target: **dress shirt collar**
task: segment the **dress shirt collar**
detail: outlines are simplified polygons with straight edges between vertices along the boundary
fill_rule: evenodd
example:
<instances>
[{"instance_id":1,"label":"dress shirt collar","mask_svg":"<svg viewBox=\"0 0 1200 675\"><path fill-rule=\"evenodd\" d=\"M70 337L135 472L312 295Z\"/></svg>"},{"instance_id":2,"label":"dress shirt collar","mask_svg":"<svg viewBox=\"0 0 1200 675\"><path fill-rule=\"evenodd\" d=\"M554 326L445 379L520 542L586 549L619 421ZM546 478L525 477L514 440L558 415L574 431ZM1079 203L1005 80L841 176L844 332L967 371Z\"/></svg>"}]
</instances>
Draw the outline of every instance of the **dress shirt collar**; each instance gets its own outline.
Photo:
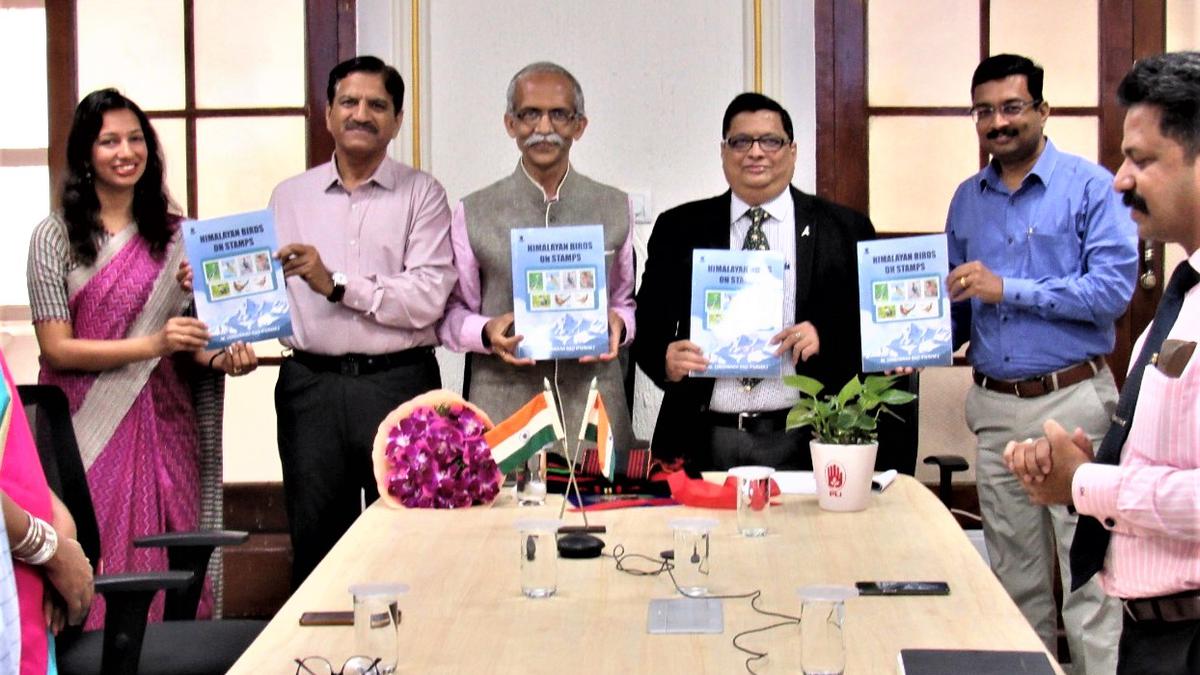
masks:
<instances>
[{"instance_id":1,"label":"dress shirt collar","mask_svg":"<svg viewBox=\"0 0 1200 675\"><path fill-rule=\"evenodd\" d=\"M390 191L394 191L397 183L397 177L394 165L395 161L385 155L381 162L373 173L363 184L373 183ZM335 186L345 188L337 168L337 157L335 152L329 164L328 180L325 184L326 191Z\"/></svg>"},{"instance_id":2,"label":"dress shirt collar","mask_svg":"<svg viewBox=\"0 0 1200 675\"><path fill-rule=\"evenodd\" d=\"M1043 151L1028 174L1022 181L1022 187L1033 176L1044 185L1048 185L1057 162L1059 153L1050 139L1046 137ZM980 174L980 191L990 188L996 191L1006 193L1010 192L1004 182L995 160L991 160Z\"/></svg>"},{"instance_id":3,"label":"dress shirt collar","mask_svg":"<svg viewBox=\"0 0 1200 675\"><path fill-rule=\"evenodd\" d=\"M794 209L791 197L789 186L784 189L781 193L772 199L760 205L770 217L781 222L786 220L786 215ZM751 206L731 191L730 224L731 226L744 216Z\"/></svg>"},{"instance_id":4,"label":"dress shirt collar","mask_svg":"<svg viewBox=\"0 0 1200 675\"><path fill-rule=\"evenodd\" d=\"M553 198L548 197L542 187L528 172L524 166L523 160L518 159L518 170L537 190L541 197L543 204L559 200L562 196L563 188L572 172L570 163L568 163L567 169L559 183L556 189L556 196Z\"/></svg>"}]
</instances>

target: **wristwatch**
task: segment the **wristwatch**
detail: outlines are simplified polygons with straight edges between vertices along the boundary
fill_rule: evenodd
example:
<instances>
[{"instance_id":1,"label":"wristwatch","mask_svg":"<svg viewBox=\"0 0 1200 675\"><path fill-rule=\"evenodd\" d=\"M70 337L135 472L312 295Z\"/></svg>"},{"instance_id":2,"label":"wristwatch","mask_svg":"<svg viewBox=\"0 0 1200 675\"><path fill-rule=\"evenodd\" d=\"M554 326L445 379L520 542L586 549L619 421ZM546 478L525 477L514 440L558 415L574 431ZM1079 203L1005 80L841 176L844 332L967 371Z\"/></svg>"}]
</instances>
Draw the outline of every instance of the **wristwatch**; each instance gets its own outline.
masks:
<instances>
[{"instance_id":1,"label":"wristwatch","mask_svg":"<svg viewBox=\"0 0 1200 675\"><path fill-rule=\"evenodd\" d=\"M333 289L327 297L327 300L332 303L338 303L343 299L346 290L347 278L345 274L341 272L333 272L331 276L333 284Z\"/></svg>"}]
</instances>

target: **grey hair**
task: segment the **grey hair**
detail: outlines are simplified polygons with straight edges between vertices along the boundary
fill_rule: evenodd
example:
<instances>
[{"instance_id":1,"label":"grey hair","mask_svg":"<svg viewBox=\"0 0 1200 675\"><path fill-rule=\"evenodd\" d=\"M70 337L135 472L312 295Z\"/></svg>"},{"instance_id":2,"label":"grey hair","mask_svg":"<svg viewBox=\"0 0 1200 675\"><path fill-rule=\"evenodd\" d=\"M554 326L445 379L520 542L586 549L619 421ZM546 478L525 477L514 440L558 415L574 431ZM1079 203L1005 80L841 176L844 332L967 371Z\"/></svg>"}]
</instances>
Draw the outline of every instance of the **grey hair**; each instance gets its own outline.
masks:
<instances>
[{"instance_id":1,"label":"grey hair","mask_svg":"<svg viewBox=\"0 0 1200 675\"><path fill-rule=\"evenodd\" d=\"M519 80L528 75L545 73L563 76L569 81L573 89L575 113L580 116L585 116L584 94L578 80L567 70L561 66L552 62L542 61L529 64L518 71L510 80L507 90L507 112L511 114L516 112L516 91Z\"/></svg>"}]
</instances>

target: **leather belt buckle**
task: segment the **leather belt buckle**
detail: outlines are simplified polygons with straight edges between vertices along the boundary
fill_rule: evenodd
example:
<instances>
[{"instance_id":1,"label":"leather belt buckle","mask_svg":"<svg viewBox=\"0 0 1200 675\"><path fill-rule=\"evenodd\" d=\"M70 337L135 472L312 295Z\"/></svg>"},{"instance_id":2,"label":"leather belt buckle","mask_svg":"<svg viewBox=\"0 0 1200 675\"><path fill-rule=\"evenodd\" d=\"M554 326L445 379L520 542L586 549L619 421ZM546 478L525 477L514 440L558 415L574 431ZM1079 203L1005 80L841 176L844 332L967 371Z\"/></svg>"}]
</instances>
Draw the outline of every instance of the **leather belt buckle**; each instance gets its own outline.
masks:
<instances>
[{"instance_id":1,"label":"leather belt buckle","mask_svg":"<svg viewBox=\"0 0 1200 675\"><path fill-rule=\"evenodd\" d=\"M358 376L360 370L358 361L350 357L344 357L340 360L339 367L340 374L348 376Z\"/></svg>"},{"instance_id":2,"label":"leather belt buckle","mask_svg":"<svg viewBox=\"0 0 1200 675\"><path fill-rule=\"evenodd\" d=\"M738 431L748 432L749 431L746 427L746 421L754 419L757 417L757 413L747 412L739 412L737 415L737 423L736 427Z\"/></svg>"}]
</instances>

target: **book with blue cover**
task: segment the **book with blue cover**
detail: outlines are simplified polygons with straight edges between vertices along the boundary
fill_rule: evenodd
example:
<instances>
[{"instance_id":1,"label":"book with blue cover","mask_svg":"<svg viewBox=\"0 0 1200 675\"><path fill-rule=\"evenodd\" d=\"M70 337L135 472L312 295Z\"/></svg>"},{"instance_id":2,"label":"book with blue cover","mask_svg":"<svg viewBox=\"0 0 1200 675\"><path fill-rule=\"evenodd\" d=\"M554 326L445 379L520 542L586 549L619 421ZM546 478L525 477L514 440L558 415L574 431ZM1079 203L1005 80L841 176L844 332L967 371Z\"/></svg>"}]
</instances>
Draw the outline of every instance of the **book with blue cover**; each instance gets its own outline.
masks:
<instances>
[{"instance_id":1,"label":"book with blue cover","mask_svg":"<svg viewBox=\"0 0 1200 675\"><path fill-rule=\"evenodd\" d=\"M515 331L524 338L518 345L517 357L539 360L568 359L601 355L609 351L608 303L603 230L602 225L575 225L569 226L517 228L511 229L511 252L513 284Z\"/></svg>"},{"instance_id":2,"label":"book with blue cover","mask_svg":"<svg viewBox=\"0 0 1200 675\"><path fill-rule=\"evenodd\" d=\"M695 249L693 255L690 332L690 339L701 348L710 365L705 371L690 374L697 377L753 377L766 379L780 377L782 361L774 353L778 346L770 344L770 339L782 330L784 318L784 257L781 252L710 249Z\"/></svg>"},{"instance_id":3,"label":"book with blue cover","mask_svg":"<svg viewBox=\"0 0 1200 675\"><path fill-rule=\"evenodd\" d=\"M951 364L953 351L951 331L950 299L944 285L949 269L945 234L918 236L864 241L857 243L862 359L862 371L877 372L902 367L925 367Z\"/></svg>"},{"instance_id":4,"label":"book with blue cover","mask_svg":"<svg viewBox=\"0 0 1200 675\"><path fill-rule=\"evenodd\" d=\"M269 209L218 218L184 222L183 233L188 259L193 271L193 293L197 317L207 325L211 337L207 348L221 348L238 341L252 342L289 336L292 332L290 310L281 263L273 257L277 244L273 216Z\"/></svg>"}]
</instances>

